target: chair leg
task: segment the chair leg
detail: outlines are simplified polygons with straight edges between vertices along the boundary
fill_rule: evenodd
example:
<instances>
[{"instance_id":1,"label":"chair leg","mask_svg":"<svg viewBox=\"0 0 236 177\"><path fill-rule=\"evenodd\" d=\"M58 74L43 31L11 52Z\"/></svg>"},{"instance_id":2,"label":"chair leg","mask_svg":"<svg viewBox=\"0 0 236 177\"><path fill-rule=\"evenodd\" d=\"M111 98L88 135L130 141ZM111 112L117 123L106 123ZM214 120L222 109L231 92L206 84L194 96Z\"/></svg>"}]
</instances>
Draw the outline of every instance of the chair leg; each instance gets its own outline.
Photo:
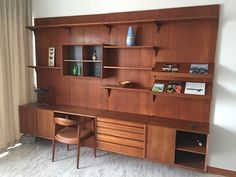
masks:
<instances>
[{"instance_id":1,"label":"chair leg","mask_svg":"<svg viewBox=\"0 0 236 177\"><path fill-rule=\"evenodd\" d=\"M52 145L52 162L54 162L55 148L55 140L53 140Z\"/></svg>"},{"instance_id":2,"label":"chair leg","mask_svg":"<svg viewBox=\"0 0 236 177\"><path fill-rule=\"evenodd\" d=\"M80 150L80 142L79 140L77 147L77 169L79 169L79 164Z\"/></svg>"},{"instance_id":3,"label":"chair leg","mask_svg":"<svg viewBox=\"0 0 236 177\"><path fill-rule=\"evenodd\" d=\"M69 151L69 144L67 144L67 151Z\"/></svg>"},{"instance_id":4,"label":"chair leg","mask_svg":"<svg viewBox=\"0 0 236 177\"><path fill-rule=\"evenodd\" d=\"M96 141L97 143L96 134L96 120L93 121L94 131L94 157L96 157Z\"/></svg>"}]
</instances>

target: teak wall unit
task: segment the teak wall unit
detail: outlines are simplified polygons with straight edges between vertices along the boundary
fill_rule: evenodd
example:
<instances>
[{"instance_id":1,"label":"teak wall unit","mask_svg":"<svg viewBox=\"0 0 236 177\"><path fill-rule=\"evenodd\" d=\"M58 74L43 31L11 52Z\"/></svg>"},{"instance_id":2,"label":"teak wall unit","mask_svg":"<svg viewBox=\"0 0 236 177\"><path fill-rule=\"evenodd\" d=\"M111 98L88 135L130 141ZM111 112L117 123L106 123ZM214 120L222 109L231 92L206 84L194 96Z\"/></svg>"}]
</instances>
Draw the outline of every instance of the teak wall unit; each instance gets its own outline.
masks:
<instances>
[{"instance_id":1,"label":"teak wall unit","mask_svg":"<svg viewBox=\"0 0 236 177\"><path fill-rule=\"evenodd\" d=\"M207 161L207 151L209 132L209 122L215 60L215 53L219 13L219 5L191 7L144 11L118 13L94 15L35 19L35 26L26 27L34 31L36 46L36 66L28 66L36 70L38 87L48 88L50 92L46 94L46 103L57 106L49 109L45 106L43 112L40 107L29 105L20 106L20 114L21 132L47 138L51 138L50 132L45 132L38 127L46 127L50 130L50 126L43 124L45 120L50 122L56 111L61 110L57 105L67 105L66 114L71 114L89 109L86 116L90 116L89 111L102 110L92 114L97 120L97 142L98 148L105 150L161 162L171 165L176 165L199 170L206 171ZM164 92L158 93L150 91L154 82L167 83L171 81L192 82L206 82L206 95L173 94ZM208 74L189 74L190 64L209 64ZM125 43L128 26L133 26L136 33L135 46L127 47ZM179 73L167 73L161 71L163 64L179 64ZM48 47L55 47L55 67L48 67ZM120 87L118 83L123 80L128 80L135 83L135 87L129 88ZM74 65L78 66L79 70L76 74L71 71ZM93 51L96 51L97 56L96 61L92 59ZM202 146L196 144L200 139ZM187 141L182 141L183 137Z\"/></svg>"}]
</instances>

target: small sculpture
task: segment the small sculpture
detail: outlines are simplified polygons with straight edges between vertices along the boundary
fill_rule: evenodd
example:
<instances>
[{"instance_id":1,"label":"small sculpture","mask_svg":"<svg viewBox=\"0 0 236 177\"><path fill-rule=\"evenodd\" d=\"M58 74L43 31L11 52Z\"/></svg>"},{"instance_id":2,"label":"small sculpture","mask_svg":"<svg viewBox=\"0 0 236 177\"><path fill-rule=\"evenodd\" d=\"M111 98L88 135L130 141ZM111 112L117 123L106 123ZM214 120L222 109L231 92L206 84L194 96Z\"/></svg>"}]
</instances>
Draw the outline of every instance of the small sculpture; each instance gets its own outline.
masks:
<instances>
[{"instance_id":1,"label":"small sculpture","mask_svg":"<svg viewBox=\"0 0 236 177\"><path fill-rule=\"evenodd\" d=\"M96 51L94 50L93 52L92 59L95 61L97 58Z\"/></svg>"},{"instance_id":2,"label":"small sculpture","mask_svg":"<svg viewBox=\"0 0 236 177\"><path fill-rule=\"evenodd\" d=\"M37 103L35 104L40 105L47 105L45 102L45 93L49 92L49 90L45 88L38 88L33 91L37 93Z\"/></svg>"}]
</instances>

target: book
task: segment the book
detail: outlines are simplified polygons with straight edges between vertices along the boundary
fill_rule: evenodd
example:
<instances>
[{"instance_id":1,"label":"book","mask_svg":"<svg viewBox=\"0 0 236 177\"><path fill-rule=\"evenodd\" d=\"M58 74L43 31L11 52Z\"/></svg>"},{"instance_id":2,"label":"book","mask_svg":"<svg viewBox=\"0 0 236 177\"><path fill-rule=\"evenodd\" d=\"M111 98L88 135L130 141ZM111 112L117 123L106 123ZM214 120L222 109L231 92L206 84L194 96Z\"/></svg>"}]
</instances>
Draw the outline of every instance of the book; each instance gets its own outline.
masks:
<instances>
[{"instance_id":1,"label":"book","mask_svg":"<svg viewBox=\"0 0 236 177\"><path fill-rule=\"evenodd\" d=\"M182 83L168 83L167 87L166 92L173 93L181 93L182 87Z\"/></svg>"},{"instance_id":2,"label":"book","mask_svg":"<svg viewBox=\"0 0 236 177\"><path fill-rule=\"evenodd\" d=\"M152 86L152 91L155 92L163 92L164 90L165 84L159 83L154 83L153 88Z\"/></svg>"},{"instance_id":3,"label":"book","mask_svg":"<svg viewBox=\"0 0 236 177\"><path fill-rule=\"evenodd\" d=\"M179 65L177 64L164 64L162 68L162 71L165 72L178 72L179 70Z\"/></svg>"},{"instance_id":4,"label":"book","mask_svg":"<svg viewBox=\"0 0 236 177\"><path fill-rule=\"evenodd\" d=\"M185 89L184 93L187 94L203 95L205 95L205 91L206 83L200 83L190 82L186 82Z\"/></svg>"},{"instance_id":5,"label":"book","mask_svg":"<svg viewBox=\"0 0 236 177\"><path fill-rule=\"evenodd\" d=\"M189 72L192 74L208 74L208 64L192 64L191 63Z\"/></svg>"}]
</instances>

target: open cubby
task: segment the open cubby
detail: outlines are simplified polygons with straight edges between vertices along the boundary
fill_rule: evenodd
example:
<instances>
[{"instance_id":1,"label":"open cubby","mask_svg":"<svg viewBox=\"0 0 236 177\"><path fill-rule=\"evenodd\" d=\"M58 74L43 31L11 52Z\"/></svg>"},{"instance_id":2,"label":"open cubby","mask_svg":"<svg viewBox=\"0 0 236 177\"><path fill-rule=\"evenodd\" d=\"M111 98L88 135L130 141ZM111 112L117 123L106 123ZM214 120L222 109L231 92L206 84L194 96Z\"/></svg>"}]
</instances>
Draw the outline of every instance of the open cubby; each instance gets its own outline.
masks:
<instances>
[{"instance_id":1,"label":"open cubby","mask_svg":"<svg viewBox=\"0 0 236 177\"><path fill-rule=\"evenodd\" d=\"M205 170L205 168L206 164L205 164L207 153L208 134L191 132L190 132L178 130L176 132L176 137L175 156L175 163L177 164L185 167L190 168L201 170Z\"/></svg>"},{"instance_id":2,"label":"open cubby","mask_svg":"<svg viewBox=\"0 0 236 177\"><path fill-rule=\"evenodd\" d=\"M177 131L176 136L176 149L189 152L202 154L206 154L207 134L194 133L182 131ZM199 144L200 143L202 144Z\"/></svg>"},{"instance_id":3,"label":"open cubby","mask_svg":"<svg viewBox=\"0 0 236 177\"><path fill-rule=\"evenodd\" d=\"M175 155L175 164L179 166L191 169L203 171L205 170L205 155L192 153L191 152L187 152L178 150L176 150Z\"/></svg>"},{"instance_id":4,"label":"open cubby","mask_svg":"<svg viewBox=\"0 0 236 177\"><path fill-rule=\"evenodd\" d=\"M82 45L63 45L63 55L62 53L63 59L63 75L82 76L97 77L101 77L102 75L102 71L101 73L102 67L102 45L95 44L95 45L90 44L88 45L84 45L80 44ZM94 60L93 57L94 51L96 53L96 57Z\"/></svg>"}]
</instances>

